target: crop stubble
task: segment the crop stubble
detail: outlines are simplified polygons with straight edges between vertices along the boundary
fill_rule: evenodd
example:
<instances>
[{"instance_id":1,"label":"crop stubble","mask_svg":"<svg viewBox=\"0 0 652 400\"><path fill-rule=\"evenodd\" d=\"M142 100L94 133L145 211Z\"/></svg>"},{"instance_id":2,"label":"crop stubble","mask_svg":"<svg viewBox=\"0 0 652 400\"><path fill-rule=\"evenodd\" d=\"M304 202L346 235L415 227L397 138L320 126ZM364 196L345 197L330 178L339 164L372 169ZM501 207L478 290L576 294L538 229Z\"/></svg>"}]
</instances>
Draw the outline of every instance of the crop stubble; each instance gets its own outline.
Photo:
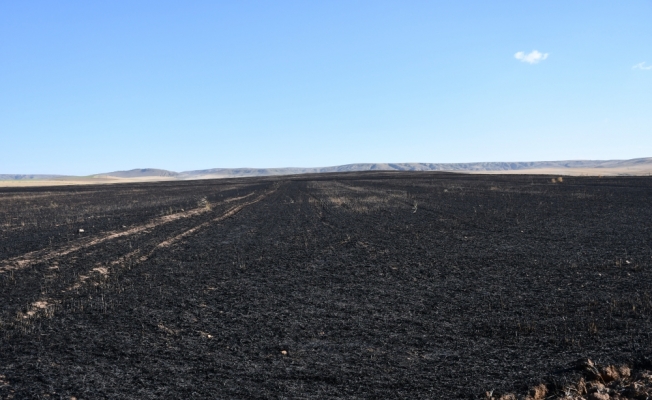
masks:
<instances>
[{"instance_id":1,"label":"crop stubble","mask_svg":"<svg viewBox=\"0 0 652 400\"><path fill-rule=\"evenodd\" d=\"M650 356L652 181L648 178L568 178L553 184L549 177L464 175L436 173L356 173L342 174L90 187L0 189L0 397L173 398L478 398L486 391L522 391L543 381L561 385L578 375L567 369L579 358L592 358L604 363L630 363Z\"/></svg>"}]
</instances>

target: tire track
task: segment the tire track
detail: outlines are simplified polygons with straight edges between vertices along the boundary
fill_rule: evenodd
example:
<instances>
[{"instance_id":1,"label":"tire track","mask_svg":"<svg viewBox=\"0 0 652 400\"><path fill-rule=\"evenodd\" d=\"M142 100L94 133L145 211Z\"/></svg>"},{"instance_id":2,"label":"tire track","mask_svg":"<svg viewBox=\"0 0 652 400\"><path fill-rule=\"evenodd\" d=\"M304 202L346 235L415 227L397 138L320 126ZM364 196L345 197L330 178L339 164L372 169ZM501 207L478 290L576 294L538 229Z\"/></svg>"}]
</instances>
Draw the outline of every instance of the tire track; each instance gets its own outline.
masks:
<instances>
[{"instance_id":1,"label":"tire track","mask_svg":"<svg viewBox=\"0 0 652 400\"><path fill-rule=\"evenodd\" d=\"M128 229L124 231L111 231L94 238L85 239L75 244L52 251L39 250L6 260L0 264L0 274L25 268L38 263L48 261L90 247L115 239L134 235L153 228L182 219L200 215L211 211L210 206L203 206L194 209L161 217L156 218L145 224ZM244 196L228 199L219 204L226 203L243 199L255 194L255 191Z\"/></svg>"},{"instance_id":2,"label":"tire track","mask_svg":"<svg viewBox=\"0 0 652 400\"><path fill-rule=\"evenodd\" d=\"M211 220L198 225L184 232L158 244L155 248L162 248L167 247L186 237L207 226L214 223L219 222L232 216L236 214L246 207L250 205L254 204L262 200L266 197L274 192L276 190L272 190L260 196L254 200L234 207L232 208L222 215Z\"/></svg>"},{"instance_id":3,"label":"tire track","mask_svg":"<svg viewBox=\"0 0 652 400\"><path fill-rule=\"evenodd\" d=\"M61 291L63 295L82 288L94 280L89 278L98 277L105 279L114 272L119 269L123 268L127 261L135 261L136 264L146 261L156 249L167 247L209 225L224 220L233 216L240 212L244 208L259 202L274 192L275 189L263 194L251 201L232 207L220 216L200 224L156 245L147 255L137 256L142 254L140 250L136 250L122 256L106 264L98 264L85 273L79 274L76 280L65 289ZM19 313L18 318L25 320L33 320L40 317L52 317L55 311L54 307L63 301L52 297L41 296L38 300L31 303L26 307L26 311ZM103 240L95 239L92 244L97 244L113 238L124 236L106 235ZM161 224L151 226L154 222L138 227L138 232L149 229L144 226L151 227L157 226ZM233 199L229 199L223 202L230 202L243 199L250 196L255 193L250 193L248 195ZM51 258L67 254L76 250L66 249L71 251L59 254L50 253ZM177 218L165 222L170 222L183 217L177 215ZM76 246L76 249L80 249L84 246ZM191 215L197 215L204 212L199 212ZM42 258L38 261L43 261L46 259ZM129 231L133 231L137 228L135 228ZM197 209L189 211L192 212Z\"/></svg>"}]
</instances>

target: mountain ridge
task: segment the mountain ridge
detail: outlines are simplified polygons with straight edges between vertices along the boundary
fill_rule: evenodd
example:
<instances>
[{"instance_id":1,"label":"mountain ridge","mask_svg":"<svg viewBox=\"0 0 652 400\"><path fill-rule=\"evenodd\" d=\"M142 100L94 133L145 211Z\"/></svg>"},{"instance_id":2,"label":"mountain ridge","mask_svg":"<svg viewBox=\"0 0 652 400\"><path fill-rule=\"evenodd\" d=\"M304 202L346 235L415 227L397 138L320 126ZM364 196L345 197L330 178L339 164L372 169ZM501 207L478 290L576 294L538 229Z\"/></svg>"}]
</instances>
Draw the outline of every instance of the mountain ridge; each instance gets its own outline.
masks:
<instances>
[{"instance_id":1,"label":"mountain ridge","mask_svg":"<svg viewBox=\"0 0 652 400\"><path fill-rule=\"evenodd\" d=\"M623 160L573 160L518 162L481 162L459 163L358 163L335 166L321 167L247 168L216 168L178 172L154 168L143 168L94 174L87 176L79 176L44 174L0 174L0 180L11 181L27 180L31 181L44 180L59 180L82 179L87 180L102 179L106 180L115 179L146 179L179 180L289 175L313 173L344 172L377 171L431 171L473 173L517 173L522 170L526 173L538 173L535 171L551 171L551 173L576 172L583 170L591 170L599 174L601 170L606 173L624 175L635 175L648 174L652 172L652 157Z\"/></svg>"}]
</instances>

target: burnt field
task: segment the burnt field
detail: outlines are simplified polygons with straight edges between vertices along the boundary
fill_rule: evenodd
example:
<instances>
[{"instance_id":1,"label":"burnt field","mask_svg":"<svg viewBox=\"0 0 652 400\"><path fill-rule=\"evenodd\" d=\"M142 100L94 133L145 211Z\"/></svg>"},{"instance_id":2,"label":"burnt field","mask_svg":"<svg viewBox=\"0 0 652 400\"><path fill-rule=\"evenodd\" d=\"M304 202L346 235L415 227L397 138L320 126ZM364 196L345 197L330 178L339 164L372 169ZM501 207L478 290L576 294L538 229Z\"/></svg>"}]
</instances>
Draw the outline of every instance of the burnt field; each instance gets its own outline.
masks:
<instances>
[{"instance_id":1,"label":"burnt field","mask_svg":"<svg viewBox=\"0 0 652 400\"><path fill-rule=\"evenodd\" d=\"M0 189L0 398L483 398L485 391L526 393L527 389L542 382L560 387L580 376L572 368L579 358L634 366L649 362L652 348L652 179L644 177L611 178L569 177L553 184L550 177L371 172L367 173L73 187Z\"/></svg>"}]
</instances>

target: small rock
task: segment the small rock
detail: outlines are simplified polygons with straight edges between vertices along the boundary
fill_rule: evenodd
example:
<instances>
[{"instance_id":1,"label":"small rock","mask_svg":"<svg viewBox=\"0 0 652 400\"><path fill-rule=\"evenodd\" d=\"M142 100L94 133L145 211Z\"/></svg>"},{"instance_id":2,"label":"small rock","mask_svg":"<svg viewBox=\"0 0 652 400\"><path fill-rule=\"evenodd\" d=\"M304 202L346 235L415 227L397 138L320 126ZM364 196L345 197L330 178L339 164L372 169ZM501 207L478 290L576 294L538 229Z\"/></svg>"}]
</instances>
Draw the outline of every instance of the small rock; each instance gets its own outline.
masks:
<instances>
[{"instance_id":1,"label":"small rock","mask_svg":"<svg viewBox=\"0 0 652 400\"><path fill-rule=\"evenodd\" d=\"M624 365L619 367L618 371L621 377L627 378L630 377L631 373L631 372L630 368Z\"/></svg>"},{"instance_id":2,"label":"small rock","mask_svg":"<svg viewBox=\"0 0 652 400\"><path fill-rule=\"evenodd\" d=\"M77 231L80 233L84 233L84 229L81 229L81 228Z\"/></svg>"},{"instance_id":3,"label":"small rock","mask_svg":"<svg viewBox=\"0 0 652 400\"><path fill-rule=\"evenodd\" d=\"M610 398L609 394L605 393L601 393L595 392L597 393L591 393L588 398L590 400L610 400Z\"/></svg>"},{"instance_id":4,"label":"small rock","mask_svg":"<svg viewBox=\"0 0 652 400\"><path fill-rule=\"evenodd\" d=\"M281 353L283 355L287 355L287 351L286 350L282 350Z\"/></svg>"}]
</instances>

